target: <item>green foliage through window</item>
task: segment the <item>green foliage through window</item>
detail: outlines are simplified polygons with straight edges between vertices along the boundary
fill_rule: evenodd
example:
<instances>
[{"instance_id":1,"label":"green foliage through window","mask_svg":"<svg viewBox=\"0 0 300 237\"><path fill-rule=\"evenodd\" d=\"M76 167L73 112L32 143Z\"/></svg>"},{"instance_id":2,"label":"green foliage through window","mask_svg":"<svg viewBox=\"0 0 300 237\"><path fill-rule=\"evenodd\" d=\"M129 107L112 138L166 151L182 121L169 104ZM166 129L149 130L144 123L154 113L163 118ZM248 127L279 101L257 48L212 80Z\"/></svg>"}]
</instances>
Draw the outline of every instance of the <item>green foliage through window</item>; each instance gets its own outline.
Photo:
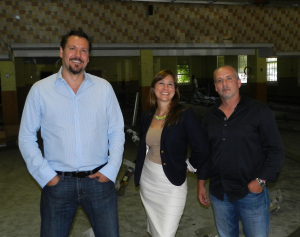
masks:
<instances>
[{"instance_id":1,"label":"green foliage through window","mask_svg":"<svg viewBox=\"0 0 300 237\"><path fill-rule=\"evenodd\" d=\"M189 73L189 65L177 65L177 77L178 83L188 83L190 82Z\"/></svg>"}]
</instances>

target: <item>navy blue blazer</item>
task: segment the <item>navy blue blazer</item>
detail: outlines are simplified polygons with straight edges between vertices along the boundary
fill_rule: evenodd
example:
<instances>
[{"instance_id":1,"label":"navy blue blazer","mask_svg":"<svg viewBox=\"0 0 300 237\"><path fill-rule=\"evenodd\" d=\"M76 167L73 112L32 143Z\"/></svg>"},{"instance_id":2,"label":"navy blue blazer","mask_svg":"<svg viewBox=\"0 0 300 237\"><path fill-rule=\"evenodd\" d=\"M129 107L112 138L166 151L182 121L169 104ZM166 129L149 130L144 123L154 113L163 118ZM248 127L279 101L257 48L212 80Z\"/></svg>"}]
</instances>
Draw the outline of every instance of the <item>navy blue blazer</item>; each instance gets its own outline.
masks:
<instances>
[{"instance_id":1,"label":"navy blue blazer","mask_svg":"<svg viewBox=\"0 0 300 237\"><path fill-rule=\"evenodd\" d=\"M189 144L192 150L189 160L190 164L195 168L199 169L204 164L208 157L209 150L208 149L208 141L202 130L200 123L194 110L189 108L180 113L179 121L175 124L168 126L164 126L161 134L160 151L162 165L166 176L172 184L179 186L183 184L186 179L187 165L185 161ZM139 186L140 179L146 155L146 135L152 121L154 114L149 111L145 111L141 117L141 122L140 141L137 154L134 176L135 185Z\"/></svg>"}]
</instances>

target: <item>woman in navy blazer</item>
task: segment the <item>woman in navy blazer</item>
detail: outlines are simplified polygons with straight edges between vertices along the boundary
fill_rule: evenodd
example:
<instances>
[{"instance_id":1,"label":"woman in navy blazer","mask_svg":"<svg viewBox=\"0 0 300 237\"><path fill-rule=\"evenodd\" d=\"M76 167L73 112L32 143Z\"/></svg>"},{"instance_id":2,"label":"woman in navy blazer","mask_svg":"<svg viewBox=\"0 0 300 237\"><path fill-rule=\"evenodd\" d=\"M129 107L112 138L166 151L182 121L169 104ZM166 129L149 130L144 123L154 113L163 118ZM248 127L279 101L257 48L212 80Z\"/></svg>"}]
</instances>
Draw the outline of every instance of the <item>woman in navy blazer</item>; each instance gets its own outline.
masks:
<instances>
[{"instance_id":1,"label":"woman in navy blazer","mask_svg":"<svg viewBox=\"0 0 300 237\"><path fill-rule=\"evenodd\" d=\"M171 237L175 236L178 226L185 204L187 191L186 176L187 169L194 172L204 164L208 156L208 144L201 127L197 116L194 110L185 106L179 105L179 92L176 77L170 70L163 70L157 74L152 82L148 100L150 109L142 114L141 121L140 142L137 154L134 177L136 186L140 186L140 192L143 203L146 210L148 222L148 232L154 237ZM189 144L191 148L190 158L186 159Z\"/></svg>"}]
</instances>

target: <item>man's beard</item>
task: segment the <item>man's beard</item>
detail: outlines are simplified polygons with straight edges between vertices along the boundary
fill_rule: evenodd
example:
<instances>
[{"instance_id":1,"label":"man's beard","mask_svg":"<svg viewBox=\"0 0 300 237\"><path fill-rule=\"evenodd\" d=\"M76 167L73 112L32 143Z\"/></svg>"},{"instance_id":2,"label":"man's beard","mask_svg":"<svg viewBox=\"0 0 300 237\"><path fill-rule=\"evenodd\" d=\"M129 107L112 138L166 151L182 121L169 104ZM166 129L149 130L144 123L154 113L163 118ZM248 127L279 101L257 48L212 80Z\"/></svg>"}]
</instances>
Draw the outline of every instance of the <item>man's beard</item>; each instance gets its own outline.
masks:
<instances>
[{"instance_id":1,"label":"man's beard","mask_svg":"<svg viewBox=\"0 0 300 237\"><path fill-rule=\"evenodd\" d=\"M70 66L69 67L69 71L73 73L75 75L81 73L83 68L81 68L77 70L73 68Z\"/></svg>"},{"instance_id":2,"label":"man's beard","mask_svg":"<svg viewBox=\"0 0 300 237\"><path fill-rule=\"evenodd\" d=\"M83 67L82 67L78 69L77 68L75 65L72 69L71 65L69 65L69 71L73 73L75 75L81 73L83 69ZM81 62L82 63L84 62L79 58L72 58L71 60L70 58L70 62L72 60L76 60Z\"/></svg>"}]
</instances>

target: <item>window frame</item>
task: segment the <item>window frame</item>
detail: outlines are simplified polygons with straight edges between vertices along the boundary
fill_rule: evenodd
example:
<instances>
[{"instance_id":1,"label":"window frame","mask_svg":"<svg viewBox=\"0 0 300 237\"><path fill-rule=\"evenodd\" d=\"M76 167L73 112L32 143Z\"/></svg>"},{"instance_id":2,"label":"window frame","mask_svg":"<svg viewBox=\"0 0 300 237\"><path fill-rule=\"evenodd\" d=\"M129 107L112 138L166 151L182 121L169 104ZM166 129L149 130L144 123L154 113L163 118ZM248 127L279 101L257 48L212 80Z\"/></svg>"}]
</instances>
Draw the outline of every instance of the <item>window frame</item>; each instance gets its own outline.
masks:
<instances>
[{"instance_id":1,"label":"window frame","mask_svg":"<svg viewBox=\"0 0 300 237\"><path fill-rule=\"evenodd\" d=\"M266 58L266 75L267 83L274 83L274 84L278 82L278 63L277 58ZM276 77L274 80L269 80L270 77L273 77L271 76ZM276 69L276 73L275 71ZM271 71L273 72L270 72Z\"/></svg>"},{"instance_id":2,"label":"window frame","mask_svg":"<svg viewBox=\"0 0 300 237\"><path fill-rule=\"evenodd\" d=\"M177 79L177 83L180 84L189 84L191 83L190 72L190 65L188 64L178 64L176 65ZM186 73L179 73L178 65L179 66L187 66L188 70L188 72ZM180 81L180 78L178 78L182 75L188 76L188 81Z\"/></svg>"},{"instance_id":3,"label":"window frame","mask_svg":"<svg viewBox=\"0 0 300 237\"><path fill-rule=\"evenodd\" d=\"M245 72L245 68L247 67L247 55L238 55L238 74L241 81L242 82L240 83L247 84L248 80L248 76ZM242 61L241 57L244 57L244 62L240 62Z\"/></svg>"}]
</instances>

